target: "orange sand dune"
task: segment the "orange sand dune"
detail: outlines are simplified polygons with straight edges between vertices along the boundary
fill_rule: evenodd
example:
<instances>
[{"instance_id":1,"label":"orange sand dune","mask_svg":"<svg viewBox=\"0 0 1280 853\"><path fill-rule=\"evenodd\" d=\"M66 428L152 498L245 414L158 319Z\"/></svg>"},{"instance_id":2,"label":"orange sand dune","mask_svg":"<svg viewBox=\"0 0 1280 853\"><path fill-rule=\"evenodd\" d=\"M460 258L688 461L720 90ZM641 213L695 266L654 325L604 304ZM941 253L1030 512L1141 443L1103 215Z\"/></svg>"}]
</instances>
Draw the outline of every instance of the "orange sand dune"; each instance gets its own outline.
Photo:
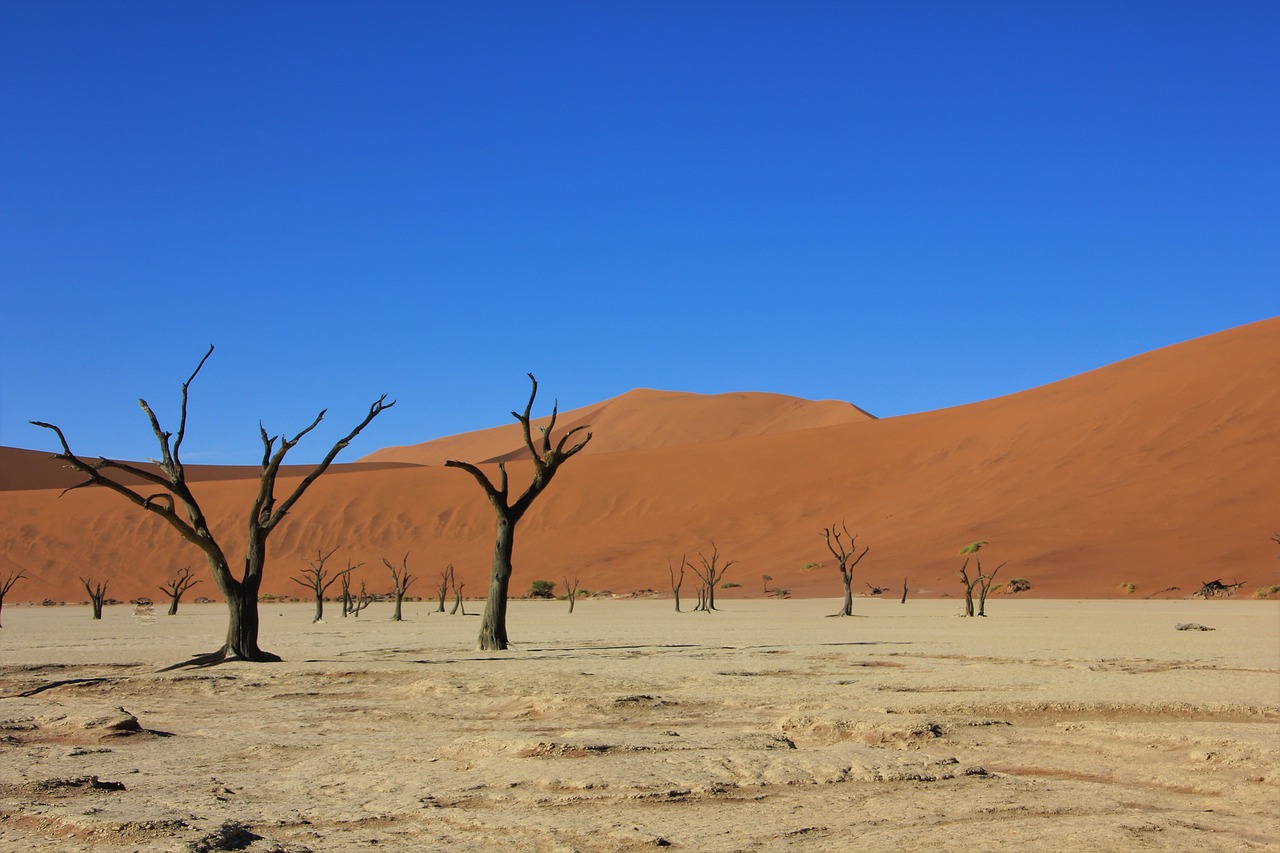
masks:
<instances>
[{"instance_id":1,"label":"orange sand dune","mask_svg":"<svg viewBox=\"0 0 1280 853\"><path fill-rule=\"evenodd\" d=\"M644 418L643 393L611 436L607 403L581 412L597 413L595 451L572 460L518 529L514 588L523 591L532 579L578 578L584 588L618 592L667 587L669 562L717 545L723 558L737 560L726 578L743 586L726 594L762 595L765 575L797 596L836 596L840 581L819 534L824 525L844 519L871 548L858 577L897 590L906 578L913 595L959 594L957 548L985 538L984 565L1011 560L999 577L1029 579L1032 597L1122 597L1121 583L1136 583L1135 598L1176 586L1180 597L1212 578L1248 580L1246 591L1280 581L1272 530L1280 526L1280 454L1280 321L1279 317L1173 346L1040 388L947 410L879 420L869 419L777 432L748 426L724 440L678 445L661 405L651 421ZM492 542L492 510L466 473L439 467L364 468L338 465L306 497L272 540L266 593L304 594L290 579L318 549L338 548L335 562L361 562L371 590L390 586L379 558L409 556L410 569L423 576L412 592L429 597L439 570L453 562L470 595L483 594ZM11 599L83 600L77 575L110 576L113 597L156 596L156 584L185 564L205 573L197 552L158 522L102 491L10 490L0 492L0 573L20 564L31 578L13 589ZM234 554L255 483L233 479L201 481L197 493ZM494 431L482 441L445 448L467 459L508 453ZM527 462L508 464L515 491L529 475ZM646 450L636 435L668 435L669 445ZM717 423L732 420L711 404L702 413ZM693 424L687 435L714 435L715 425ZM214 592L207 581L192 594Z\"/></svg>"},{"instance_id":2,"label":"orange sand dune","mask_svg":"<svg viewBox=\"0 0 1280 853\"><path fill-rule=\"evenodd\" d=\"M873 416L848 403L835 401L811 401L774 394L745 392L710 395L637 389L602 403L558 414L555 436L581 426L589 426L593 437L583 454L701 444L745 436L762 435L871 420ZM363 461L391 461L442 466L449 458L478 462L518 459L527 456L520 425L512 419L509 424L405 447L389 447L365 456ZM534 426L546 427L549 417L534 420Z\"/></svg>"}]
</instances>

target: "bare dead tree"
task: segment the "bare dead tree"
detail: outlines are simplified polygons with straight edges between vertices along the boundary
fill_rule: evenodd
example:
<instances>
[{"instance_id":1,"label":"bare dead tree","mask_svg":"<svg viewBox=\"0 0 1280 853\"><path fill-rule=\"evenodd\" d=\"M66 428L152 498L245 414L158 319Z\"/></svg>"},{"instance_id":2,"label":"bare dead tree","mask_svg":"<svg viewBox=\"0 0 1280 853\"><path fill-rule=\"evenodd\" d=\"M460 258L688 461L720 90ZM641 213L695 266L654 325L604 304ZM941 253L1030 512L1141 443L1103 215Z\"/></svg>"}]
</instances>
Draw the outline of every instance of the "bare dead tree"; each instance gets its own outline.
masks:
<instances>
[{"instance_id":1,"label":"bare dead tree","mask_svg":"<svg viewBox=\"0 0 1280 853\"><path fill-rule=\"evenodd\" d=\"M408 553L405 554L399 569L382 556L382 560L391 573L393 580L393 591L395 598L394 611L390 621L402 621L402 603L409 587L414 579L410 574L407 567L407 561Z\"/></svg>"},{"instance_id":2,"label":"bare dead tree","mask_svg":"<svg viewBox=\"0 0 1280 853\"><path fill-rule=\"evenodd\" d=\"M343 619L352 613L357 597L352 595L351 591L352 577L354 571L362 566L363 562L354 565L349 558L347 568L339 572L336 577L339 581L341 590L340 599Z\"/></svg>"},{"instance_id":3,"label":"bare dead tree","mask_svg":"<svg viewBox=\"0 0 1280 853\"><path fill-rule=\"evenodd\" d=\"M5 578L0 583L0 611L2 611L4 598L18 581L26 577L22 569L17 570L11 570Z\"/></svg>"},{"instance_id":4,"label":"bare dead tree","mask_svg":"<svg viewBox=\"0 0 1280 853\"><path fill-rule=\"evenodd\" d=\"M1011 561L1007 560L999 564L989 575L981 573L981 565L979 560L977 566L979 573L977 581L979 593L978 608L977 616L981 617L985 617L985 603L993 582L999 570Z\"/></svg>"},{"instance_id":5,"label":"bare dead tree","mask_svg":"<svg viewBox=\"0 0 1280 853\"><path fill-rule=\"evenodd\" d=\"M97 620L101 620L106 595L106 591L109 581L98 582L94 580L81 577L80 579L86 590L90 598L90 603L92 607L92 619Z\"/></svg>"},{"instance_id":6,"label":"bare dead tree","mask_svg":"<svg viewBox=\"0 0 1280 853\"><path fill-rule=\"evenodd\" d=\"M671 580L671 586L675 601L675 612L681 612L680 597L680 592L688 565L687 557L682 554L682 560L678 572L669 559L669 572Z\"/></svg>"},{"instance_id":7,"label":"bare dead tree","mask_svg":"<svg viewBox=\"0 0 1280 853\"><path fill-rule=\"evenodd\" d=\"M569 613L573 613L579 590L579 579L576 575L571 584L566 575L563 579L569 606Z\"/></svg>"},{"instance_id":8,"label":"bare dead tree","mask_svg":"<svg viewBox=\"0 0 1280 853\"><path fill-rule=\"evenodd\" d=\"M351 598L350 612L353 617L358 618L361 611L365 609L373 600L373 596L367 592L365 580L361 580L360 589L359 593Z\"/></svg>"},{"instance_id":9,"label":"bare dead tree","mask_svg":"<svg viewBox=\"0 0 1280 853\"><path fill-rule=\"evenodd\" d=\"M323 618L324 595L328 588L338 579L339 575L328 577L328 572L325 568L325 563L337 551L336 547L327 554L322 553L318 548L316 561L308 561L308 568L302 570L301 577L295 577L289 578L294 582L313 591L315 606L313 623L321 622Z\"/></svg>"},{"instance_id":10,"label":"bare dead tree","mask_svg":"<svg viewBox=\"0 0 1280 853\"><path fill-rule=\"evenodd\" d=\"M509 498L508 478L504 462L498 462L498 483L494 484L482 470L471 463L447 459L446 466L466 470L481 486L495 511L496 523L495 547L491 567L489 590L477 645L482 650L502 650L508 648L506 616L516 526L538 496L547 488L561 465L582 450L593 436L589 431L579 443L568 445L570 437L588 428L582 425L569 429L553 447L552 436L558 413L558 405L554 405L548 426L539 428L541 435L540 445L535 445L531 432L531 413L538 387L536 379L530 372L532 390L522 415L512 411L512 416L521 424L524 442L534 464L534 478L521 496L512 503Z\"/></svg>"},{"instance_id":11,"label":"bare dead tree","mask_svg":"<svg viewBox=\"0 0 1280 853\"><path fill-rule=\"evenodd\" d=\"M1238 589L1246 583L1245 581L1236 582L1228 584L1219 579L1203 582L1201 588L1192 594L1193 597L1201 597L1206 599L1220 597L1229 597L1235 594Z\"/></svg>"},{"instance_id":12,"label":"bare dead tree","mask_svg":"<svg viewBox=\"0 0 1280 853\"><path fill-rule=\"evenodd\" d=\"M441 574L441 578L438 588L438 607L436 612L444 613L446 609L445 606L446 597L453 583L454 567L450 562Z\"/></svg>"},{"instance_id":13,"label":"bare dead tree","mask_svg":"<svg viewBox=\"0 0 1280 853\"><path fill-rule=\"evenodd\" d=\"M468 615L465 610L465 605L462 591L465 585L457 581L456 575L452 570L452 566L450 566L450 579L452 590L454 597L454 605L450 612L450 615L460 614L464 616Z\"/></svg>"},{"instance_id":14,"label":"bare dead tree","mask_svg":"<svg viewBox=\"0 0 1280 853\"><path fill-rule=\"evenodd\" d=\"M181 596L190 588L202 581L193 578L191 568L187 566L180 569L176 578L172 578L159 587L170 598L170 604L167 615L176 615Z\"/></svg>"},{"instance_id":15,"label":"bare dead tree","mask_svg":"<svg viewBox=\"0 0 1280 853\"><path fill-rule=\"evenodd\" d=\"M857 535L849 532L846 524L842 521L838 529L834 523L823 530L822 534L829 550L837 560L843 586L843 605L841 611L832 616L845 617L852 616L852 584L854 569L869 551L869 546L864 547L861 553L857 553Z\"/></svg>"},{"instance_id":16,"label":"bare dead tree","mask_svg":"<svg viewBox=\"0 0 1280 853\"><path fill-rule=\"evenodd\" d=\"M702 589L699 598L699 606L695 609L710 613L718 609L715 605L715 589L722 581L729 568L737 562L736 560L727 561L722 565L718 564L719 559L718 548L712 540L712 555L708 557L698 550L699 565L689 564L700 580Z\"/></svg>"},{"instance_id":17,"label":"bare dead tree","mask_svg":"<svg viewBox=\"0 0 1280 853\"><path fill-rule=\"evenodd\" d=\"M901 604L905 604L907 599L908 593L908 584L907 579L908 578L904 577L901 600L900 601Z\"/></svg>"},{"instance_id":18,"label":"bare dead tree","mask_svg":"<svg viewBox=\"0 0 1280 853\"><path fill-rule=\"evenodd\" d=\"M181 413L177 435L164 430L146 400L138 401L149 420L160 449L159 474L149 468L99 457L91 462L74 454L59 426L32 420L33 424L55 432L63 450L55 456L88 478L63 492L92 485L108 488L143 510L155 514L201 550L229 609L228 631L223 646L211 653L199 655L173 666L208 665L226 660L277 661L281 658L258 647L258 598L266 562L268 537L281 524L305 492L324 473L339 453L378 415L395 405L383 395L372 404L363 420L335 444L284 500L276 500L276 481L286 454L326 416L323 409L307 427L293 437L269 436L264 427L258 427L263 448L258 492L248 512L247 539L243 568L238 578L189 486L180 453L186 430L189 386L213 352L212 345L182 387ZM111 476L116 473L141 480L162 492L138 492Z\"/></svg>"}]
</instances>

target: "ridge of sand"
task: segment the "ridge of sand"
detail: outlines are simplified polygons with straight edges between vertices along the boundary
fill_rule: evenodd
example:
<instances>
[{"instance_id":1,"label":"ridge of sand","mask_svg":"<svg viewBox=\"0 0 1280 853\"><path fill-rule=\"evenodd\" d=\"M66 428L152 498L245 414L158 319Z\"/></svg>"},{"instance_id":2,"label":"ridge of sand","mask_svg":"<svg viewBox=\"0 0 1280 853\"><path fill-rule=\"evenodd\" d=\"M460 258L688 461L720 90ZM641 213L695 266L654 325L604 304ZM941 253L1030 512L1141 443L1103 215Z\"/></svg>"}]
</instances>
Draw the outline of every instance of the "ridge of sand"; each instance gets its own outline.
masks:
<instances>
[{"instance_id":1,"label":"ridge of sand","mask_svg":"<svg viewBox=\"0 0 1280 853\"><path fill-rule=\"evenodd\" d=\"M1280 581L1274 542L1280 457L1274 452L1280 421L1280 317L1175 345L1026 392L940 411L675 446L584 454L566 466L520 527L513 586L522 591L531 579L576 577L590 590L667 589L668 562L717 545L723 558L738 560L727 580L742 584L724 595L764 595L764 574L796 596L833 596L840 584L819 532L842 518L872 548L857 577L897 592L906 578L913 596L957 595L957 547L980 537L991 541L985 560L1012 560L1000 578L1026 577L1033 597L1086 598L1125 596L1120 584L1136 584L1135 595L1185 596L1211 578L1247 581L1243 594ZM304 591L289 580L318 549L340 548L336 558L362 562L372 590L390 585L379 558L409 556L423 593L446 563L453 563L471 595L484 590L492 546L493 513L475 483L461 471L404 466L322 477L271 541L272 559L264 593L296 596ZM0 571L19 564L31 578L13 589L11 600L83 600L77 577L91 571L110 577L113 597L156 596L156 586L184 564L206 573L198 553L158 522L102 491L0 491ZM200 483L199 495L234 561L254 483L235 479ZM528 478L528 462L508 464L514 489Z\"/></svg>"}]
</instances>

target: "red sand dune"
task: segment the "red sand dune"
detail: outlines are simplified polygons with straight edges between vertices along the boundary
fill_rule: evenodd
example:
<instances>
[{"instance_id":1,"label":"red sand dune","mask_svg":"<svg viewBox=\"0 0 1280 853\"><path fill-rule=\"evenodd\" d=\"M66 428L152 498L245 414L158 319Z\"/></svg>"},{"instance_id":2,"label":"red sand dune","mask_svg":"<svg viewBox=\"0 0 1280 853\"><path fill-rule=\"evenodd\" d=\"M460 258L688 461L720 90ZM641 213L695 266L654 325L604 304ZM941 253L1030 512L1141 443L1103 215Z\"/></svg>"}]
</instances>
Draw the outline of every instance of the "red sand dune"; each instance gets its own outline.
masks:
<instances>
[{"instance_id":1,"label":"red sand dune","mask_svg":"<svg viewBox=\"0 0 1280 853\"><path fill-rule=\"evenodd\" d=\"M1136 598L1176 586L1181 597L1212 578L1247 580L1246 592L1280 581L1272 530L1280 527L1280 381L1280 317L1159 350L1066 380L1005 397L923 414L876 420L844 404L810 403L767 395L708 397L640 391L561 416L558 429L592 419L592 449L569 462L517 531L515 592L536 578L578 577L584 588L619 592L668 588L668 562L717 545L741 594L762 595L764 574L797 596L837 596L840 581L819 532L841 518L872 548L857 576L896 591L907 577L913 595L959 594L957 548L973 539L989 539L983 563L1011 560L1000 578L1026 577L1036 597L1122 597L1121 583L1136 583ZM335 467L312 488L272 540L266 593L304 595L290 580L319 549L339 548L334 562L361 562L371 590L390 586L382 555L396 562L408 551L410 569L422 577L411 592L429 597L440 569L452 562L471 596L485 591L493 528L492 511L474 481L463 472L434 465L372 467L363 463ZM28 451L3 449L4 490L0 492L0 575L19 565L31 576L12 591L10 600L84 600L77 576L110 577L112 597L158 596L157 584L186 564L207 578L199 553L165 526L105 491L20 488L53 482ZM433 461L455 454L472 461L510 456L520 437L511 426L372 454L369 461ZM255 482L248 479L203 479L197 491L230 553L236 552ZM509 462L514 491L523 485L529 463ZM523 406L521 401L495 401L495 412ZM208 580L188 595L217 594Z\"/></svg>"}]
</instances>

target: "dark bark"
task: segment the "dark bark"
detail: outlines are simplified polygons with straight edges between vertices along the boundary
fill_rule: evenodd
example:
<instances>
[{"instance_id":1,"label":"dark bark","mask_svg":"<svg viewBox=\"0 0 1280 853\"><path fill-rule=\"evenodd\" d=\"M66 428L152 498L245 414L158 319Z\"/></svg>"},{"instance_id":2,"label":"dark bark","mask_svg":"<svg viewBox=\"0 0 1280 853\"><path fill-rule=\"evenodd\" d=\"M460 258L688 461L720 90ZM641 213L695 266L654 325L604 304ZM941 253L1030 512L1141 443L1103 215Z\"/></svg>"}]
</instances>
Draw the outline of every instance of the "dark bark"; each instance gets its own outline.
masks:
<instances>
[{"instance_id":1,"label":"dark bark","mask_svg":"<svg viewBox=\"0 0 1280 853\"><path fill-rule=\"evenodd\" d=\"M669 571L671 578L671 584L675 602L675 612L681 612L680 597L680 592L685 575L685 571L688 565L686 556L682 556L682 560L678 577L674 567L669 559Z\"/></svg>"},{"instance_id":2,"label":"dark bark","mask_svg":"<svg viewBox=\"0 0 1280 853\"><path fill-rule=\"evenodd\" d=\"M999 565L988 575L981 574L980 561L978 565L980 574L977 581L979 592L978 610L977 617L985 617L985 603L990 589L996 575L1000 569L1010 561L1005 561Z\"/></svg>"},{"instance_id":3,"label":"dark bark","mask_svg":"<svg viewBox=\"0 0 1280 853\"><path fill-rule=\"evenodd\" d=\"M387 403L385 394L375 401L362 421L344 437L339 439L283 501L275 496L277 476L288 452L320 423L326 413L323 409L308 426L292 437L270 436L261 425L259 431L263 448L258 493L247 515L247 541L242 572L237 578L186 480L180 454L187 423L189 387L214 351L212 345L182 387L179 427L176 434L163 430L153 410L145 400L139 401L160 447L159 475L152 469L108 459L85 460L73 453L60 427L34 420L32 424L52 430L58 437L63 452L54 456L86 476L87 480L63 492L94 485L107 488L149 513L154 513L202 551L215 582L228 605L229 621L226 644L216 651L173 665L178 666L214 664L223 660L274 661L280 658L259 648L257 599L267 556L266 541L310 486L325 472L336 457L376 417L396 402ZM114 472L138 479L161 492L139 492L109 475Z\"/></svg>"},{"instance_id":4,"label":"dark bark","mask_svg":"<svg viewBox=\"0 0 1280 853\"><path fill-rule=\"evenodd\" d=\"M382 560L389 570L393 579L393 593L395 597L394 613L391 617L392 621L402 621L402 605L408 589L414 579L410 574L407 568L408 553L406 553L399 569L383 556Z\"/></svg>"},{"instance_id":5,"label":"dark bark","mask_svg":"<svg viewBox=\"0 0 1280 853\"><path fill-rule=\"evenodd\" d=\"M855 566L869 553L869 546L865 547L861 553L857 553L856 543L857 535L849 532L846 525L843 521L839 529L834 524L823 530L823 536L829 550L837 560L843 587L843 603L841 611L833 615L843 617L852 616L852 584Z\"/></svg>"},{"instance_id":6,"label":"dark bark","mask_svg":"<svg viewBox=\"0 0 1280 853\"><path fill-rule=\"evenodd\" d=\"M90 598L90 603L92 607L92 619L97 620L101 620L107 587L109 581L98 582L81 577L80 579L86 590Z\"/></svg>"},{"instance_id":7,"label":"dark bark","mask_svg":"<svg viewBox=\"0 0 1280 853\"><path fill-rule=\"evenodd\" d=\"M180 570L177 577L168 581L159 587L170 598L170 604L167 615L176 615L180 599L186 590L202 581L192 577L191 569L188 565Z\"/></svg>"},{"instance_id":8,"label":"dark bark","mask_svg":"<svg viewBox=\"0 0 1280 853\"><path fill-rule=\"evenodd\" d=\"M701 592L697 609L708 613L717 610L715 603L715 588L723 579L729 568L738 561L728 561L722 565L718 564L719 558L718 549L713 540L712 545L712 555L708 557L698 550L699 564L689 564L701 582Z\"/></svg>"},{"instance_id":9,"label":"dark bark","mask_svg":"<svg viewBox=\"0 0 1280 853\"><path fill-rule=\"evenodd\" d=\"M579 589L579 580L576 576L571 584L567 577L563 578L569 605L569 613L573 614Z\"/></svg>"},{"instance_id":10,"label":"dark bark","mask_svg":"<svg viewBox=\"0 0 1280 853\"><path fill-rule=\"evenodd\" d=\"M901 600L900 603L905 604L907 599L908 593L908 586L907 579L908 578L904 577Z\"/></svg>"},{"instance_id":11,"label":"dark bark","mask_svg":"<svg viewBox=\"0 0 1280 853\"><path fill-rule=\"evenodd\" d=\"M312 590L315 604L313 623L321 622L323 618L324 602L324 596L329 586L337 580L339 576L328 578L328 573L325 567L325 562L336 552L337 548L325 554L317 550L317 560L309 563L308 567L302 571L302 577L294 577L290 579L300 585Z\"/></svg>"},{"instance_id":12,"label":"dark bark","mask_svg":"<svg viewBox=\"0 0 1280 853\"><path fill-rule=\"evenodd\" d=\"M503 462L498 462L498 482L494 484L483 471L471 463L447 459L446 466L466 470L481 485L494 509L496 518L495 547L491 568L490 583L478 641L480 650L504 650L509 644L506 628L507 601L512 570L515 527L536 499L547 487L562 464L583 449L592 437L590 432L577 444L567 446L569 439L576 433L586 429L585 425L569 429L553 446L552 436L558 413L558 406L554 406L547 427L540 427L541 439L537 446L532 436L531 413L537 390L537 382L532 373L528 375L533 386L523 414L511 412L521 425L524 442L534 464L534 474L531 482L522 495L512 503L509 498L507 471Z\"/></svg>"},{"instance_id":13,"label":"dark bark","mask_svg":"<svg viewBox=\"0 0 1280 853\"><path fill-rule=\"evenodd\" d=\"M438 607L436 612L444 613L446 610L445 604L447 595L453 583L454 571L454 565L448 564L441 576L441 581L438 588Z\"/></svg>"}]
</instances>

